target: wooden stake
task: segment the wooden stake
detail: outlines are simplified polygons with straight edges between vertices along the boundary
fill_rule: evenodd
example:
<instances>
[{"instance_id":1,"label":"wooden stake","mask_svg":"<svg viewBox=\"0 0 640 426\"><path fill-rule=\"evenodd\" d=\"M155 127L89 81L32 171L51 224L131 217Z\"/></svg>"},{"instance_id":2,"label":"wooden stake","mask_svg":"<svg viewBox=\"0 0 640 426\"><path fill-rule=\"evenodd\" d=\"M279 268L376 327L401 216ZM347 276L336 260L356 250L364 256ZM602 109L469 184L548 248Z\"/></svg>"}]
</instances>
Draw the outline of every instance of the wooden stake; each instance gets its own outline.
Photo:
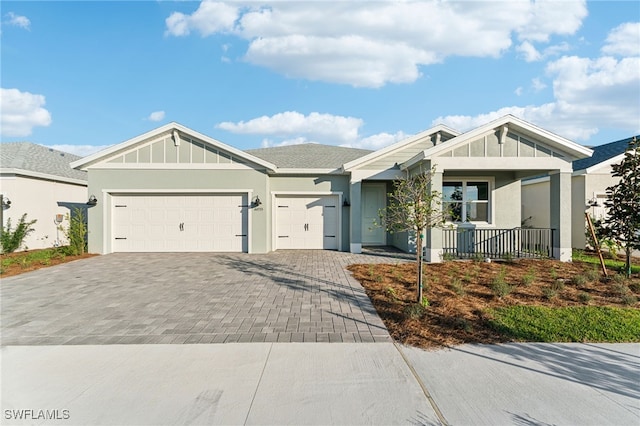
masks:
<instances>
[{"instance_id":1,"label":"wooden stake","mask_svg":"<svg viewBox=\"0 0 640 426\"><path fill-rule=\"evenodd\" d=\"M598 242L592 222L588 212L585 212L585 214L589 229L594 242L595 247L599 257L603 272L604 276L607 277L608 275L604 261L599 242Z\"/></svg>"}]
</instances>

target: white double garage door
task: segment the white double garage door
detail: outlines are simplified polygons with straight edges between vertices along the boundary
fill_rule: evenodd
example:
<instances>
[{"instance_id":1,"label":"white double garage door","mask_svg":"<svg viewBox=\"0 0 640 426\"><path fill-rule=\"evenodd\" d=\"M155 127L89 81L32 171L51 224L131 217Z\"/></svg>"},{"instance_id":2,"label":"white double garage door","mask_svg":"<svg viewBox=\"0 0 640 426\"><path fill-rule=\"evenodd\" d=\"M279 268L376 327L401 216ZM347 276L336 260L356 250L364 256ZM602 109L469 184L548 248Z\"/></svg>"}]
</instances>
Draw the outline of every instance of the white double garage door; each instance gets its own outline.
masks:
<instances>
[{"instance_id":1,"label":"white double garage door","mask_svg":"<svg viewBox=\"0 0 640 426\"><path fill-rule=\"evenodd\" d=\"M112 196L112 252L249 252L249 202L247 194L128 194ZM338 249L338 196L276 196L274 210L274 249ZM265 228L258 232L266 232Z\"/></svg>"}]
</instances>

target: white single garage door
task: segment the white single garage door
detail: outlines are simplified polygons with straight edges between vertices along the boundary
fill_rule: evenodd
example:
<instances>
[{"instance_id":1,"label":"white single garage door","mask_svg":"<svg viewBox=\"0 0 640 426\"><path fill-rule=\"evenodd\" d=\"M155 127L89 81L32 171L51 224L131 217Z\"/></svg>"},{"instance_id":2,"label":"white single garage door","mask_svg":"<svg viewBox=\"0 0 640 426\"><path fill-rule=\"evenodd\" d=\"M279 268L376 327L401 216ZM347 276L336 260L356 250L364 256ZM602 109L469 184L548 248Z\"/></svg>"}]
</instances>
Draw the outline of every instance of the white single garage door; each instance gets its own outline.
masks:
<instances>
[{"instance_id":1,"label":"white single garage door","mask_svg":"<svg viewBox=\"0 0 640 426\"><path fill-rule=\"evenodd\" d=\"M276 249L323 249L338 250L338 196L276 196Z\"/></svg>"},{"instance_id":2,"label":"white single garage door","mask_svg":"<svg viewBox=\"0 0 640 426\"><path fill-rule=\"evenodd\" d=\"M248 241L247 196L240 194L197 194L191 195L171 194L146 195L116 195L112 197L113 240L112 251L117 252L248 252Z\"/></svg>"}]
</instances>

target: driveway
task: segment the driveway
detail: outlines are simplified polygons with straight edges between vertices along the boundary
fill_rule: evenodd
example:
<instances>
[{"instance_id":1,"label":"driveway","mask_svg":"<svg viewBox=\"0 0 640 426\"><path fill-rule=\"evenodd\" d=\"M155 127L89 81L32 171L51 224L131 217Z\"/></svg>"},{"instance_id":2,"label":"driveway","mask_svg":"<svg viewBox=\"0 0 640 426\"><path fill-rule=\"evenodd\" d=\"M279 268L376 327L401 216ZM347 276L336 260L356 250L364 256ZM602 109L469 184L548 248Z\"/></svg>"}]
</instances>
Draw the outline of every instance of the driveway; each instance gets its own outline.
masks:
<instances>
[{"instance_id":1,"label":"driveway","mask_svg":"<svg viewBox=\"0 0 640 426\"><path fill-rule=\"evenodd\" d=\"M329 251L281 251L262 255L194 253L111 254L73 262L1 280L2 345L166 344L252 342L391 342L390 336L363 289L345 268L350 263L397 262L397 259L379 255L360 255Z\"/></svg>"}]
</instances>

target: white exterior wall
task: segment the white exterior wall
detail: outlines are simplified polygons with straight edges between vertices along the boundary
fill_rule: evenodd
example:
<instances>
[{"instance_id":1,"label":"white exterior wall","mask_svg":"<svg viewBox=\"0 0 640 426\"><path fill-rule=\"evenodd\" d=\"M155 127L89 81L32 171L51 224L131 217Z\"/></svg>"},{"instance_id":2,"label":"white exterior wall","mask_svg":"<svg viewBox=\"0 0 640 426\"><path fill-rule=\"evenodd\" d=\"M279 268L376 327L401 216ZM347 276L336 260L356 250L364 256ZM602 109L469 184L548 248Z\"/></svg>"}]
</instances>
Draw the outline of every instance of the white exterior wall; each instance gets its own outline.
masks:
<instances>
[{"instance_id":1,"label":"white exterior wall","mask_svg":"<svg viewBox=\"0 0 640 426\"><path fill-rule=\"evenodd\" d=\"M521 220L526 227L541 228L550 228L550 222L549 199L550 195L549 190L550 187L548 179L543 181L537 181L533 183L526 182L522 184L521 193L522 197L522 209Z\"/></svg>"},{"instance_id":2,"label":"white exterior wall","mask_svg":"<svg viewBox=\"0 0 640 426\"><path fill-rule=\"evenodd\" d=\"M3 211L3 227L10 217L12 228L17 224L23 214L27 212L27 221L38 220L32 227L36 230L26 238L24 244L29 249L37 249L53 247L58 236L63 246L66 242L63 233L57 231L57 226L54 222L56 214L68 215L69 208L58 206L57 202L86 203L88 198L87 187L84 186L19 176L0 176L0 191L11 200L11 206ZM68 221L66 217L61 226L68 227Z\"/></svg>"}]
</instances>

